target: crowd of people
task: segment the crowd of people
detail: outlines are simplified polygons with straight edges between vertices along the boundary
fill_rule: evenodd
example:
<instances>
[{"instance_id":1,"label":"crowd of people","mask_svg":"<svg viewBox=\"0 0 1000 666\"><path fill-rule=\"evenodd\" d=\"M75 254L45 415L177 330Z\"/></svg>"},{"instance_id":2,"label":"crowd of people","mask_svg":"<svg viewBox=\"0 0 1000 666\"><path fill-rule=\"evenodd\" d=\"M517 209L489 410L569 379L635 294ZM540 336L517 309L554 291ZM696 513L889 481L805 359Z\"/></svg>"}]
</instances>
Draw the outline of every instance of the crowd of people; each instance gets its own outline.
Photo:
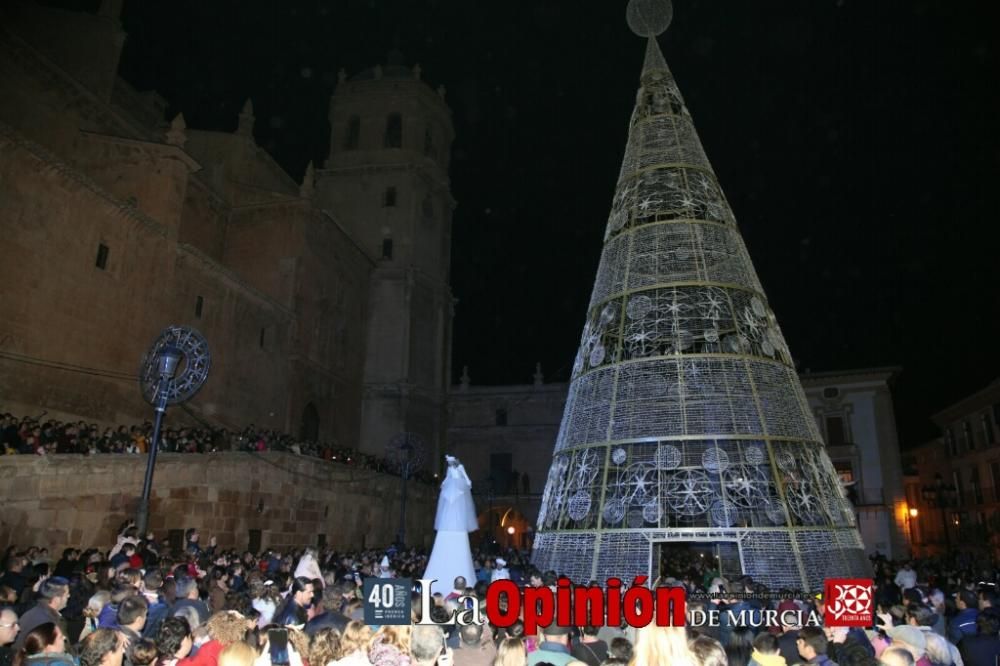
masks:
<instances>
[{"instance_id":1,"label":"crowd of people","mask_svg":"<svg viewBox=\"0 0 1000 666\"><path fill-rule=\"evenodd\" d=\"M43 420L44 416L19 418L9 413L0 415L0 454L48 455L53 454L142 454L147 452L154 428L149 422L137 425L100 428L97 424L84 422L65 422L52 419ZM400 476L400 466L397 460L362 453L348 447L302 439L251 425L240 431L209 428L165 428L161 434L158 451L176 453L211 453L223 451L242 451L252 453L271 451L284 451L387 474ZM419 470L411 478L428 483L435 483L435 477L431 470Z\"/></svg>"},{"instance_id":2,"label":"crowd of people","mask_svg":"<svg viewBox=\"0 0 1000 666\"><path fill-rule=\"evenodd\" d=\"M788 666L806 664L850 666L995 666L1000 650L1000 612L997 605L998 570L993 563L958 557L897 564L880 558L874 559L877 624L868 629L757 622L696 627L542 626L529 636L522 621L503 628L491 625L419 625L420 602L415 594L411 625L365 625L362 591L366 577L421 577L428 556L414 548L344 552L329 549L254 553L219 549L213 539L204 545L197 530L187 530L183 552L171 552L167 543L135 534L134 525L126 524L108 551L66 549L55 563L44 548L8 548L0 588L0 666L449 666L565 666L612 666L670 664L698 666ZM824 612L822 593L773 592L747 578L728 580L720 577L713 558L676 553L662 564L663 575L654 585L683 586L688 593L688 612L709 607L760 614L767 608ZM489 582L510 577L524 587L556 586L557 572L533 570L524 554L512 551L492 555L476 550L475 580L460 578L439 585L430 612L435 622L444 622L469 596L484 605Z\"/></svg>"}]
</instances>

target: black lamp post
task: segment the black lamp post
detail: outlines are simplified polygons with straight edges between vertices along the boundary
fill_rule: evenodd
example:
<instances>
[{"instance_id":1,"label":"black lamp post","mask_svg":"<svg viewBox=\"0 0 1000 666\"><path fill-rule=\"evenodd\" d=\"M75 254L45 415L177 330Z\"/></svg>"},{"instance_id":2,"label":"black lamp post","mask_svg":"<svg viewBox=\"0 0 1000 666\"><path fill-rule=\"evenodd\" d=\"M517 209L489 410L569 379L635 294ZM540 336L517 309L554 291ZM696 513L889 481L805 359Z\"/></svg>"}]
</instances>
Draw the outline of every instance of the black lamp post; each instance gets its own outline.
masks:
<instances>
[{"instance_id":1,"label":"black lamp post","mask_svg":"<svg viewBox=\"0 0 1000 666\"><path fill-rule=\"evenodd\" d=\"M399 447L398 452L402 482L400 516L400 522L397 536L398 546L403 549L405 542L406 520L407 484L414 458L414 448L410 441L409 434L406 434L404 441Z\"/></svg>"},{"instance_id":2,"label":"black lamp post","mask_svg":"<svg viewBox=\"0 0 1000 666\"><path fill-rule=\"evenodd\" d=\"M188 400L202 387L206 380L211 366L211 355L204 337L197 331L188 327L170 326L161 333L144 358L139 377L140 388L145 399L153 405L156 413L153 433L149 448L143 488L136 516L136 525L139 534L143 536L147 534L153 474L159 445L163 417L167 406Z\"/></svg>"},{"instance_id":3,"label":"black lamp post","mask_svg":"<svg viewBox=\"0 0 1000 666\"><path fill-rule=\"evenodd\" d=\"M169 393L168 387L172 381L183 356L182 351L176 347L168 344L161 348L156 358L157 372L159 380L156 389L155 418L152 438L148 446L148 455L143 488L136 519L138 534L145 536L148 524L150 495L153 475L159 443L162 420L168 403Z\"/></svg>"},{"instance_id":4,"label":"black lamp post","mask_svg":"<svg viewBox=\"0 0 1000 666\"><path fill-rule=\"evenodd\" d=\"M937 473L934 482L931 486L924 486L921 493L923 498L927 504L940 510L946 548L949 552L951 548L950 535L948 529L946 512L948 507L953 506L957 494L957 490L954 485L945 483L940 473Z\"/></svg>"}]
</instances>

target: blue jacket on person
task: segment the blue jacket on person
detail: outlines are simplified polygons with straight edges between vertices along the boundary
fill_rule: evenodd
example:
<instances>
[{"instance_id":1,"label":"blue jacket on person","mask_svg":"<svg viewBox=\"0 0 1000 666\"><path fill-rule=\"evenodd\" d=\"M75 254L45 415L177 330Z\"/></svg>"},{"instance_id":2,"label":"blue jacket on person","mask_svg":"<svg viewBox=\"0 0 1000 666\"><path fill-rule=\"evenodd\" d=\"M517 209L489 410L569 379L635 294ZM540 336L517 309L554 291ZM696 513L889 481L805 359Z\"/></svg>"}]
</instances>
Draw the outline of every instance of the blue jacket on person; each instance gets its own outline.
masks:
<instances>
[{"instance_id":1,"label":"blue jacket on person","mask_svg":"<svg viewBox=\"0 0 1000 666\"><path fill-rule=\"evenodd\" d=\"M145 638L155 639L157 633L161 624L168 614L170 607L160 597L158 600L148 605L147 618L145 625L142 632L142 637Z\"/></svg>"},{"instance_id":2,"label":"blue jacket on person","mask_svg":"<svg viewBox=\"0 0 1000 666\"><path fill-rule=\"evenodd\" d=\"M975 635L977 632L977 626L978 610L974 608L966 608L959 611L956 615L950 622L948 626L947 637L949 641L956 645L960 642L963 637L969 635Z\"/></svg>"}]
</instances>

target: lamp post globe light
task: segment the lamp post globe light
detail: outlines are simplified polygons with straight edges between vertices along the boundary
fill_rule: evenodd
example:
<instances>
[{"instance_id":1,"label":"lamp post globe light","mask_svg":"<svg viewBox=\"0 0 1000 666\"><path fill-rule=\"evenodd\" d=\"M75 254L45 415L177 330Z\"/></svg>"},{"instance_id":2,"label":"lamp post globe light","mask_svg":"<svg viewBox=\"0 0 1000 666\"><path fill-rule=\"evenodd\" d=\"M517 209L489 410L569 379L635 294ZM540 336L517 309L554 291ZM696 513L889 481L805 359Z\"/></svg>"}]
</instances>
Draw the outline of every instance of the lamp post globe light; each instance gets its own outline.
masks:
<instances>
[{"instance_id":1,"label":"lamp post globe light","mask_svg":"<svg viewBox=\"0 0 1000 666\"><path fill-rule=\"evenodd\" d=\"M145 535L148 527L150 495L163 418L167 405L181 403L191 398L205 384L211 364L211 355L205 338L195 329L178 326L170 326L162 331L143 359L139 377L140 386L143 397L153 405L156 413L152 438L148 447L148 455L143 487L136 518L138 534Z\"/></svg>"}]
</instances>

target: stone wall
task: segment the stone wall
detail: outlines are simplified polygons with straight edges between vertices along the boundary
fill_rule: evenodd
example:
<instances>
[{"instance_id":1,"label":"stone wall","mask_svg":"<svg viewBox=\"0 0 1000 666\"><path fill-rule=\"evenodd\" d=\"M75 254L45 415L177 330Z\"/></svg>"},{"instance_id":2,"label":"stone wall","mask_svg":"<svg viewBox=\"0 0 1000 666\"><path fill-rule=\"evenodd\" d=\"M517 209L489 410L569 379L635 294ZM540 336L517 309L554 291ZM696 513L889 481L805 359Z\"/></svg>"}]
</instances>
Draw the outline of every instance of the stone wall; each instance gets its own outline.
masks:
<instances>
[{"instance_id":1,"label":"stone wall","mask_svg":"<svg viewBox=\"0 0 1000 666\"><path fill-rule=\"evenodd\" d=\"M221 547L247 549L253 530L260 530L261 548L317 545L321 535L335 548L383 547L394 540L399 524L401 479L290 453L224 453L210 454L161 454L157 461L153 486L150 526L159 538L166 538L170 531L197 527L206 539L215 534ZM136 512L146 465L146 455L71 455L31 456L0 456L0 494L4 505L0 517L0 548L11 544L44 546L57 553L66 546L107 548L114 543L117 527ZM411 481L408 485L407 543L428 546L432 543L437 487Z\"/></svg>"}]
</instances>

